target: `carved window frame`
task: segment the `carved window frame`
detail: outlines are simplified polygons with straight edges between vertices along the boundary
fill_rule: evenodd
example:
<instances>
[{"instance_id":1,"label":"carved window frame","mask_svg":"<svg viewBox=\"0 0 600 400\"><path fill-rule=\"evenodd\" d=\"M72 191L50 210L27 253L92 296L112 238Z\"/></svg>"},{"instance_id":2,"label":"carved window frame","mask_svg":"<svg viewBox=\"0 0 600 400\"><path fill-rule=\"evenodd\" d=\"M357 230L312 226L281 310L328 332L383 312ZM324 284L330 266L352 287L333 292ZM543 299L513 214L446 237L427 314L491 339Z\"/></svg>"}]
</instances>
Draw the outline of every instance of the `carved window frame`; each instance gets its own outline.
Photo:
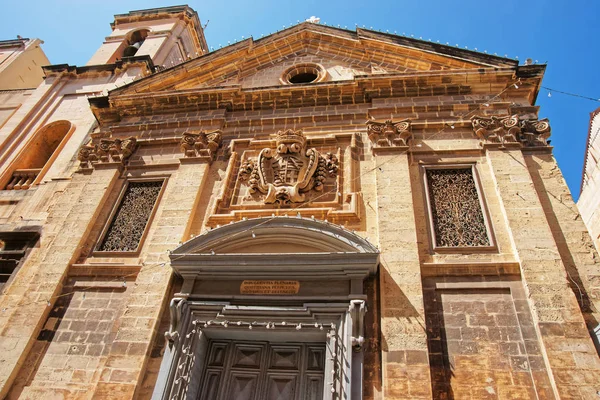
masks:
<instances>
[{"instance_id":1,"label":"carved window frame","mask_svg":"<svg viewBox=\"0 0 600 400\"><path fill-rule=\"evenodd\" d=\"M140 178L132 178L125 181L121 189L118 197L113 205L110 213L99 236L94 245L92 255L98 257L111 257L116 256L120 257L127 256L138 256L140 253L143 246L149 230L154 218L167 185L168 180L168 176L152 176L154 177ZM149 216L143 233L139 240L137 248L133 251L105 251L99 250L100 247L107 234L113 220L123 200L125 194L131 183L135 183L137 182L162 182L162 185L151 212Z\"/></svg>"},{"instance_id":2,"label":"carved window frame","mask_svg":"<svg viewBox=\"0 0 600 400\"><path fill-rule=\"evenodd\" d=\"M463 163L445 164L431 164L421 165L421 174L423 185L423 193L426 204L426 216L430 240L430 251L440 253L470 253L493 252L498 250L490 217L484 192L482 188L481 182L476 162L461 162ZM427 175L427 170L447 170L450 169L471 169L473 179L477 193L487 235L490 244L486 246L438 246L432 211L432 205L429 190Z\"/></svg>"}]
</instances>

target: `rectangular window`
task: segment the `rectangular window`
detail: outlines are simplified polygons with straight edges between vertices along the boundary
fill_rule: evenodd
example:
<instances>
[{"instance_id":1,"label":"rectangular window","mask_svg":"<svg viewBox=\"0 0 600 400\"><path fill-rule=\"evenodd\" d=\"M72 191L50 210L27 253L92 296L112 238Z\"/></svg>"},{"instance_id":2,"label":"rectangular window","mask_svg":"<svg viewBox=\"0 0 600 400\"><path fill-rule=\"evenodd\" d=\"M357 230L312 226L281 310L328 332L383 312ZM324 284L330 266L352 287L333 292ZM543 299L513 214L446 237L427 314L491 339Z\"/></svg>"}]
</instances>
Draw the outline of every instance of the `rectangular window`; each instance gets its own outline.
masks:
<instances>
[{"instance_id":1,"label":"rectangular window","mask_svg":"<svg viewBox=\"0 0 600 400\"><path fill-rule=\"evenodd\" d=\"M127 186L121 196L119 205L113 213L110 224L106 228L102 239L97 247L97 251L108 252L133 252L137 251L145 234L151 218L155 210L157 202L163 188L164 180L157 181L134 181L128 182Z\"/></svg>"},{"instance_id":2,"label":"rectangular window","mask_svg":"<svg viewBox=\"0 0 600 400\"><path fill-rule=\"evenodd\" d=\"M36 245L40 236L38 232L22 231L10 231L6 232L0 232L0 290L3 289L3 286L12 279L22 263L30 249Z\"/></svg>"},{"instance_id":3,"label":"rectangular window","mask_svg":"<svg viewBox=\"0 0 600 400\"><path fill-rule=\"evenodd\" d=\"M426 196L429 204L429 215L434 245L434 249L453 248L489 248L493 245L490 238L488 225L472 165L464 165L442 168L425 167Z\"/></svg>"}]
</instances>

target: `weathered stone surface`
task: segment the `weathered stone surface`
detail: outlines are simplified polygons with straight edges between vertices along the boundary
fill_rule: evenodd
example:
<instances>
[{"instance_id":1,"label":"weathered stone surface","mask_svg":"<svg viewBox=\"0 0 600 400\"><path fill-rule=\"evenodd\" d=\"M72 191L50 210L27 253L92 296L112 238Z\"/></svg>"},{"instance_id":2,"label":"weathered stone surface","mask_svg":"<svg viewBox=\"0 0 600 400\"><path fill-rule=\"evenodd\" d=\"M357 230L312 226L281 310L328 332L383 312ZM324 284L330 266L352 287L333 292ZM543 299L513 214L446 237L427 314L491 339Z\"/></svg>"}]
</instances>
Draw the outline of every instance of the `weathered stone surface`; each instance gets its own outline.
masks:
<instances>
[{"instance_id":1,"label":"weathered stone surface","mask_svg":"<svg viewBox=\"0 0 600 400\"><path fill-rule=\"evenodd\" d=\"M325 391L342 398L362 383L362 399L539 399L594 398L600 389L600 359L589 332L597 326L600 289L597 255L552 155L547 121L538 119L536 105L522 103L540 89L544 66L518 66L516 61L361 29L352 32L305 22L257 41L249 39L162 72L153 71L149 59L132 58L111 64L127 44L122 26L150 31L138 34L155 65L169 64L180 47L195 46L199 54L207 49L196 14L188 7L171 7L116 15L114 40L104 43L86 68L47 66L47 78L0 128L0 181L6 188L20 159L35 152L36 132L48 121L69 121L68 135L26 190L0 190L0 223L3 232L35 228L41 232L39 244L23 250L23 260L0 294L0 395L9 398L67 398L151 399L154 391L164 390L171 355L178 354L176 393L200 391L199 367L206 361L198 343L219 328L229 342L236 335L250 342L270 340L290 331L291 343L313 328L311 340L339 344L329 372L320 365ZM154 210L145 210L132 247L101 247L125 185L137 181L164 182ZM278 279L293 269L295 293L257 295L239 291L244 280ZM431 192L427 186L427 170L468 171L468 185L460 186L454 174ZM249 222L265 225L232 234L185 254L168 253ZM352 252L355 241L370 249L374 261L366 270L353 269L364 254ZM332 310L344 317L336 327L318 322ZM191 325L192 308L199 321L210 313L220 324ZM363 370L343 377L351 361L363 360ZM298 73L315 74L315 82L294 83ZM254 325L247 315L260 311L269 318ZM450 245L435 245L435 233L452 238ZM431 212L431 205L441 191L445 206ZM435 229L441 219L459 235ZM264 227L274 220L290 226ZM324 259L333 270L319 269ZM235 264L219 264L227 255ZM0 256L10 252L0 242Z\"/></svg>"}]
</instances>

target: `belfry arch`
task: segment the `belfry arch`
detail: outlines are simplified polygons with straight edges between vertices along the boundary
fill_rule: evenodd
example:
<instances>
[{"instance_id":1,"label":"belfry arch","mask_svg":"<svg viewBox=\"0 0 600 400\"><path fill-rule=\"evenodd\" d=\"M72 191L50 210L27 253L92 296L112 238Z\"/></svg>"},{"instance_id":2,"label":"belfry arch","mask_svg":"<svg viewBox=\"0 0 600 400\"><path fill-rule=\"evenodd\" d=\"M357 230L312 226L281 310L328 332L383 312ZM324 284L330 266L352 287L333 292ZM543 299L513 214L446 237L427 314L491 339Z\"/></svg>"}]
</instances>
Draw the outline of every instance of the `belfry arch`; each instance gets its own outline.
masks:
<instances>
[{"instance_id":1,"label":"belfry arch","mask_svg":"<svg viewBox=\"0 0 600 400\"><path fill-rule=\"evenodd\" d=\"M340 226L312 219L291 217L274 217L244 220L211 230L186 242L171 253L171 267L183 280L181 292L174 295L170 303L171 325L166 335L168 342L153 399L243 399L358 399L362 398L362 346L364 339L363 318L368 309L362 281L377 272L379 252L373 244Z\"/></svg>"}]
</instances>

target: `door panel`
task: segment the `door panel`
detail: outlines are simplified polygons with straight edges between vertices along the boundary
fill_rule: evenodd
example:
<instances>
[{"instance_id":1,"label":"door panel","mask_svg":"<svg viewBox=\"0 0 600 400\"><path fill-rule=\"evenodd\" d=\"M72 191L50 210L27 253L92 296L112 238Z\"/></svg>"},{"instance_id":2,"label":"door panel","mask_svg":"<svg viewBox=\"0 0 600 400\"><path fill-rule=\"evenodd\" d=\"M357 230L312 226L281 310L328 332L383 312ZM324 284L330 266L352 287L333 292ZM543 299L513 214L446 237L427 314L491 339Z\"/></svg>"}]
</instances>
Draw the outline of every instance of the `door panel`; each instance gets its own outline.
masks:
<instances>
[{"instance_id":1,"label":"door panel","mask_svg":"<svg viewBox=\"0 0 600 400\"><path fill-rule=\"evenodd\" d=\"M296 399L296 396L298 379L297 375L289 375L267 374L266 400L283 400Z\"/></svg>"},{"instance_id":2,"label":"door panel","mask_svg":"<svg viewBox=\"0 0 600 400\"><path fill-rule=\"evenodd\" d=\"M256 397L259 380L259 373L251 374L234 371L229 374L227 378L229 386L225 399L238 400L258 400L257 395Z\"/></svg>"},{"instance_id":3,"label":"door panel","mask_svg":"<svg viewBox=\"0 0 600 400\"><path fill-rule=\"evenodd\" d=\"M257 346L244 344L240 344L234 343L234 352L232 366L234 368L241 368L260 369L261 360L264 348L264 346Z\"/></svg>"}]
</instances>

